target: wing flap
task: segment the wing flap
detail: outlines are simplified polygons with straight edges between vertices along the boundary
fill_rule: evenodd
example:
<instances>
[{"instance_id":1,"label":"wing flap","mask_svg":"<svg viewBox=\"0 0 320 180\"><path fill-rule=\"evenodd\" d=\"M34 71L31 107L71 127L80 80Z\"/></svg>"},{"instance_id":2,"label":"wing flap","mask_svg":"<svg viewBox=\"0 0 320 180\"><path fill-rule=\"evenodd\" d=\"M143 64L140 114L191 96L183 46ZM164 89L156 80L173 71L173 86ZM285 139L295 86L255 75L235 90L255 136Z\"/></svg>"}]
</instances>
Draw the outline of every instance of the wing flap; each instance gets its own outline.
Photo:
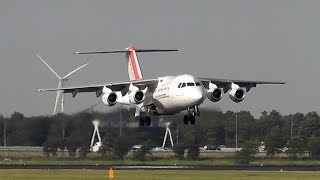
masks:
<instances>
[{"instance_id":1,"label":"wing flap","mask_svg":"<svg viewBox=\"0 0 320 180\"><path fill-rule=\"evenodd\" d=\"M256 87L257 84L286 84L285 82L275 81L261 81L243 80L237 80L223 79L205 78L198 78L203 84L206 87L204 88L208 88L210 82L217 85L220 88L224 88L222 89L228 90L231 88L231 84L234 83L240 86L241 87L246 88L248 92L252 87Z\"/></svg>"},{"instance_id":2,"label":"wing flap","mask_svg":"<svg viewBox=\"0 0 320 180\"><path fill-rule=\"evenodd\" d=\"M145 80L130 81L126 82L111 83L96 85L83 86L73 87L59 88L47 89L39 89L38 92L53 91L60 91L60 90L64 93L72 93L72 95L74 98L77 93L92 92L96 92L96 96L99 97L102 93L102 91L103 87L107 87L111 89L113 91L121 91L121 92L123 95L127 93L129 87L131 83L139 88L143 89L146 87L152 89L157 86L158 80L159 79L147 79Z\"/></svg>"}]
</instances>

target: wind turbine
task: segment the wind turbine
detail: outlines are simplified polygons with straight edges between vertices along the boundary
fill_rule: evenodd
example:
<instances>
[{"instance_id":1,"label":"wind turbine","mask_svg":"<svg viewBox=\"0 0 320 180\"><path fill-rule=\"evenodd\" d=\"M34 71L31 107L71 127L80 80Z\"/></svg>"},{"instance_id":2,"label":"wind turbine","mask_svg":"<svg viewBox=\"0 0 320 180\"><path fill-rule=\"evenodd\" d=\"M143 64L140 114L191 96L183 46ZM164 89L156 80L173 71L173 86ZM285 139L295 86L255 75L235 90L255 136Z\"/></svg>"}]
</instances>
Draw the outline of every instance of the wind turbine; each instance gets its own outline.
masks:
<instances>
[{"instance_id":1,"label":"wind turbine","mask_svg":"<svg viewBox=\"0 0 320 180\"><path fill-rule=\"evenodd\" d=\"M57 77L59 81L58 86L58 88L63 88L65 84L65 83L68 79L67 78L74 73L91 63L91 61L86 63L70 72L64 76L63 77L59 76L57 72L45 61L43 60L39 54L36 54L37 58L41 60L52 73ZM57 110L57 108L60 97L62 91L57 91L55 102L53 114L56 114ZM61 111L63 114L64 110L64 94L62 94L61 101Z\"/></svg>"}]
</instances>

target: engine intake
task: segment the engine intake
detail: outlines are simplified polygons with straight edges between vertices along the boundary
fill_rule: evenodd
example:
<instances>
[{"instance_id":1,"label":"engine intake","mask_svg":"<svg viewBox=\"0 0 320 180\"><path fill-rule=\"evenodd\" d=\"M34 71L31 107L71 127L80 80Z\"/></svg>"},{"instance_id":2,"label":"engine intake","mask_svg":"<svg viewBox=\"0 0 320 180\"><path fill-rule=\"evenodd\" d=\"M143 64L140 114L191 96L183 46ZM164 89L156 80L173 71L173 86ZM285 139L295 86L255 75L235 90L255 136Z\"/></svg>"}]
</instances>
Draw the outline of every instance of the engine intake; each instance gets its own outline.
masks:
<instances>
[{"instance_id":1,"label":"engine intake","mask_svg":"<svg viewBox=\"0 0 320 180\"><path fill-rule=\"evenodd\" d=\"M216 84L210 83L209 85L209 89L207 91L207 97L210 101L215 102L219 101L222 98L223 94L222 90L219 88L218 88Z\"/></svg>"},{"instance_id":2,"label":"engine intake","mask_svg":"<svg viewBox=\"0 0 320 180\"><path fill-rule=\"evenodd\" d=\"M230 99L234 101L235 102L240 102L244 99L245 95L245 91L241 88L236 88L238 89L232 89L229 93L229 95Z\"/></svg>"},{"instance_id":3,"label":"engine intake","mask_svg":"<svg viewBox=\"0 0 320 180\"><path fill-rule=\"evenodd\" d=\"M145 93L143 91L139 90L135 91L130 93L130 101L135 103L138 104L142 103L144 101L145 97Z\"/></svg>"},{"instance_id":4,"label":"engine intake","mask_svg":"<svg viewBox=\"0 0 320 180\"><path fill-rule=\"evenodd\" d=\"M212 90L208 90L207 93L207 97L210 101L215 102L219 101L222 97L223 95L222 90L218 88L216 90L215 88L212 92Z\"/></svg>"},{"instance_id":5,"label":"engine intake","mask_svg":"<svg viewBox=\"0 0 320 180\"><path fill-rule=\"evenodd\" d=\"M102 95L102 100L104 104L106 104L110 106L114 106L117 102L118 101L118 97L116 93L114 92L110 92L108 93L104 93L103 97Z\"/></svg>"}]
</instances>

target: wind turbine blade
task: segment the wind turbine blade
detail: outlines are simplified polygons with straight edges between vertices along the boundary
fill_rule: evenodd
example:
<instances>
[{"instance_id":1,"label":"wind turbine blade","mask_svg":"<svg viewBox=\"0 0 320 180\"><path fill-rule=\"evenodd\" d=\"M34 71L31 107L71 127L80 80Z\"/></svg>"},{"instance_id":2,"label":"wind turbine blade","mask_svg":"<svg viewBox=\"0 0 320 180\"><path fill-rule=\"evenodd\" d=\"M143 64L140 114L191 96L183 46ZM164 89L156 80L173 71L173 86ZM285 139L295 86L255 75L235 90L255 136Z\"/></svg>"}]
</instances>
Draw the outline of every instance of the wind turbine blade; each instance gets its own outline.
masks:
<instances>
[{"instance_id":1,"label":"wind turbine blade","mask_svg":"<svg viewBox=\"0 0 320 180\"><path fill-rule=\"evenodd\" d=\"M57 91L56 99L55 102L53 115L56 114L57 110L57 107L61 92L61 90ZM61 88L61 80L59 80L59 83L58 88Z\"/></svg>"},{"instance_id":2,"label":"wind turbine blade","mask_svg":"<svg viewBox=\"0 0 320 180\"><path fill-rule=\"evenodd\" d=\"M36 55L47 67L52 73L54 73L57 78L60 79L60 76L53 70L54 69L50 67L49 64L48 64L43 60L39 54L36 54Z\"/></svg>"},{"instance_id":3,"label":"wind turbine blade","mask_svg":"<svg viewBox=\"0 0 320 180\"><path fill-rule=\"evenodd\" d=\"M89 65L90 62L88 62L83 65L75 69L63 77L62 79L64 79L76 72L86 66Z\"/></svg>"}]
</instances>

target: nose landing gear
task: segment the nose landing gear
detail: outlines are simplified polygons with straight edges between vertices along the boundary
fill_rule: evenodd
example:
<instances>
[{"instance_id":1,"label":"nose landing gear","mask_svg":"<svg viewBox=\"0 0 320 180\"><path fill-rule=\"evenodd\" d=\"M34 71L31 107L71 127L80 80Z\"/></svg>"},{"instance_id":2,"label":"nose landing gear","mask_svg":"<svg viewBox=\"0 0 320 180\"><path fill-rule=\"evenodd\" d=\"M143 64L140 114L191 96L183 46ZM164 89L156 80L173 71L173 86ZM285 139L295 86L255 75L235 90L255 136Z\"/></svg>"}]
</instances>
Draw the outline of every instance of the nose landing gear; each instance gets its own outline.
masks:
<instances>
[{"instance_id":1,"label":"nose landing gear","mask_svg":"<svg viewBox=\"0 0 320 180\"><path fill-rule=\"evenodd\" d=\"M141 126L141 127L145 125L148 126L152 125L151 124L151 118L148 116L142 117L144 116L140 117L139 122L139 126Z\"/></svg>"},{"instance_id":2,"label":"nose landing gear","mask_svg":"<svg viewBox=\"0 0 320 180\"><path fill-rule=\"evenodd\" d=\"M187 125L190 121L190 124L194 125L195 123L195 117L193 115L189 114L190 115L185 115L184 118L184 124L186 124Z\"/></svg>"},{"instance_id":3,"label":"nose landing gear","mask_svg":"<svg viewBox=\"0 0 320 180\"><path fill-rule=\"evenodd\" d=\"M183 121L184 119L184 124L186 124L187 125L190 121L190 124L194 125L195 123L195 116L200 116L200 112L198 106L193 106L187 109L188 113L189 114L185 115Z\"/></svg>"}]
</instances>

